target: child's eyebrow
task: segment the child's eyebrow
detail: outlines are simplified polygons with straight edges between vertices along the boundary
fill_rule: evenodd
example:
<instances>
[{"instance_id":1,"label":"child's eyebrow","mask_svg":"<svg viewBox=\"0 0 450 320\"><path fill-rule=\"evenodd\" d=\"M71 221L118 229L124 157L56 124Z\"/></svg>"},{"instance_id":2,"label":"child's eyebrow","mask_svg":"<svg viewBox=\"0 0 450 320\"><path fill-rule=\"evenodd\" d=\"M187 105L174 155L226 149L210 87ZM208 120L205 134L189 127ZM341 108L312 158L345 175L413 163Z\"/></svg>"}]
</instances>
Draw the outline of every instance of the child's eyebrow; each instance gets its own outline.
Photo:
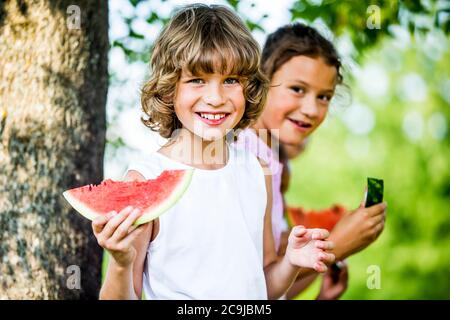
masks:
<instances>
[{"instance_id":1,"label":"child's eyebrow","mask_svg":"<svg viewBox=\"0 0 450 320\"><path fill-rule=\"evenodd\" d=\"M297 79L287 79L287 81L286 82L299 84L305 86L309 87L310 85L310 84L304 81Z\"/></svg>"},{"instance_id":2,"label":"child's eyebrow","mask_svg":"<svg viewBox=\"0 0 450 320\"><path fill-rule=\"evenodd\" d=\"M192 74L188 73L190 74L181 74L180 79L185 79L196 78L201 77L200 75L196 75Z\"/></svg>"},{"instance_id":3,"label":"child's eyebrow","mask_svg":"<svg viewBox=\"0 0 450 320\"><path fill-rule=\"evenodd\" d=\"M206 73L200 72L194 73L188 70L186 70L181 73L181 76L188 77L202 77L207 75Z\"/></svg>"}]
</instances>

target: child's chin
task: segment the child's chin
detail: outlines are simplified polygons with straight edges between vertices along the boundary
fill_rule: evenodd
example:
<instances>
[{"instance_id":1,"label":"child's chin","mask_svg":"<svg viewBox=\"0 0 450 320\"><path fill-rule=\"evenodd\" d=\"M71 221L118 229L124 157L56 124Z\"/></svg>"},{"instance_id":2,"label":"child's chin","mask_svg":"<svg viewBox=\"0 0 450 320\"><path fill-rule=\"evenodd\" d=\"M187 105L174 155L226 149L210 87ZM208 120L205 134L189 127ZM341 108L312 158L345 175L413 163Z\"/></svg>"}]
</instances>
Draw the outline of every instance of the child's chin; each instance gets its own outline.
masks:
<instances>
[{"instance_id":1,"label":"child's chin","mask_svg":"<svg viewBox=\"0 0 450 320\"><path fill-rule=\"evenodd\" d=\"M204 141L209 142L217 141L223 139L224 137L224 135L222 134L220 135L208 135L200 137L204 140Z\"/></svg>"},{"instance_id":2,"label":"child's chin","mask_svg":"<svg viewBox=\"0 0 450 320\"><path fill-rule=\"evenodd\" d=\"M280 140L281 144L286 145L294 146L295 145L301 145L302 143L306 138L304 135L300 135L296 134L298 135L286 136L280 136Z\"/></svg>"},{"instance_id":3,"label":"child's chin","mask_svg":"<svg viewBox=\"0 0 450 320\"><path fill-rule=\"evenodd\" d=\"M225 137L225 133L221 130L220 129L216 129L210 128L212 129L206 129L196 133L201 139L207 142L210 142L220 140L224 138Z\"/></svg>"}]
</instances>

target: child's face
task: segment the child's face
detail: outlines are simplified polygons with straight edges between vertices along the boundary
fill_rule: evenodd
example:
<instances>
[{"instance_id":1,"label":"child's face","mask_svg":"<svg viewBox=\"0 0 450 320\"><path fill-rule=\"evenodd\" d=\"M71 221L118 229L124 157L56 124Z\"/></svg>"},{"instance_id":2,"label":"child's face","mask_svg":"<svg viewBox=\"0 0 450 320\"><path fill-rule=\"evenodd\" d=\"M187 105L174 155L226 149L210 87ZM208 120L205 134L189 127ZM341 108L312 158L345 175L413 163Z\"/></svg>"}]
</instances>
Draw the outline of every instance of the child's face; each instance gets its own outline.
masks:
<instances>
[{"instance_id":1,"label":"child's face","mask_svg":"<svg viewBox=\"0 0 450 320\"><path fill-rule=\"evenodd\" d=\"M185 128L202 138L206 140L216 140L222 138L226 135L228 129L234 128L239 122L244 114L246 101L244 97L243 88L237 76L214 73L215 74L202 74L198 76L193 76L188 70L183 70L180 79L177 84L174 104L176 115Z\"/></svg>"},{"instance_id":2,"label":"child's face","mask_svg":"<svg viewBox=\"0 0 450 320\"><path fill-rule=\"evenodd\" d=\"M260 119L266 129L279 129L279 134L278 138L283 145L291 146L295 149L303 143L304 139L310 135L321 124L325 118L328 110L329 102L334 93L336 82L337 71L335 67L327 65L322 58L313 58L306 56L295 56L282 65L274 74L271 81L271 86L268 94L267 103Z\"/></svg>"}]
</instances>

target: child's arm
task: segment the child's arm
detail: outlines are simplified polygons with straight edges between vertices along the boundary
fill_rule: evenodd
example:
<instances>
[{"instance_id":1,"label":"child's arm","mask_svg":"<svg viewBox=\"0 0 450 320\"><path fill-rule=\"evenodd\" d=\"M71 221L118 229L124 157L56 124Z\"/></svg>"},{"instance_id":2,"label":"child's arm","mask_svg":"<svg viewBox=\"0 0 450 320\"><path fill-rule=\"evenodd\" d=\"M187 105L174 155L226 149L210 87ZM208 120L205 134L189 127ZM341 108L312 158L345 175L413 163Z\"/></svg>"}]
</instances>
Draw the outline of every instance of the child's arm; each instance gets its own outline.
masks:
<instances>
[{"instance_id":1,"label":"child's arm","mask_svg":"<svg viewBox=\"0 0 450 320\"><path fill-rule=\"evenodd\" d=\"M275 245L273 237L271 220L272 200L272 180L270 175L266 174L265 179L267 194L267 203L266 212L264 218L264 244L263 242L264 250L264 269L268 298L271 299L277 299L283 295L286 290L290 287L297 274L296 268L290 268L288 264L287 269L280 266L283 259L282 257L278 258L275 249Z\"/></svg>"},{"instance_id":2,"label":"child's arm","mask_svg":"<svg viewBox=\"0 0 450 320\"><path fill-rule=\"evenodd\" d=\"M297 278L294 282L293 284L286 293L286 299L292 299L299 295L301 293L306 289L316 280L320 273L314 272L310 274L305 276L297 276Z\"/></svg>"},{"instance_id":3,"label":"child's arm","mask_svg":"<svg viewBox=\"0 0 450 320\"><path fill-rule=\"evenodd\" d=\"M140 299L142 290L142 281L143 271L146 254L146 250L150 241L153 227L153 222L139 226L138 228L131 226L139 216L139 212L130 208L126 208L117 214L106 217L101 217L93 221L92 226L99 245L106 249L110 255L110 259L105 280L100 292L100 299ZM124 180L145 180L142 176L136 172L130 171Z\"/></svg>"},{"instance_id":4,"label":"child's arm","mask_svg":"<svg viewBox=\"0 0 450 320\"><path fill-rule=\"evenodd\" d=\"M282 296L289 288L297 277L301 267L314 269L318 272L324 272L327 270L326 263L332 263L334 260L334 255L324 251L332 249L333 245L330 241L321 241L330 235L326 230L320 229L307 229L298 226L293 229L289 237L286 253L283 257L277 258L273 237L271 221L272 199L272 193L271 176L266 174L267 205L264 224L264 268L267 290L269 299L276 299Z\"/></svg>"}]
</instances>

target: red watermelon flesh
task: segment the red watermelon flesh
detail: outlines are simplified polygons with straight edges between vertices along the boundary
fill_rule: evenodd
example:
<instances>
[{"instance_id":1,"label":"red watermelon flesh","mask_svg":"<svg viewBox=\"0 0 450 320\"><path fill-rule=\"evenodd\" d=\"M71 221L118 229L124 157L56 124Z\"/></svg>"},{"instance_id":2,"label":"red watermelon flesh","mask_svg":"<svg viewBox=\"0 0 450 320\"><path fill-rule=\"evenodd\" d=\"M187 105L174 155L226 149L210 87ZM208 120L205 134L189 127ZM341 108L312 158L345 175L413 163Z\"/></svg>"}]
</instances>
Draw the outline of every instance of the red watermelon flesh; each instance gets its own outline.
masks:
<instances>
[{"instance_id":1,"label":"red watermelon flesh","mask_svg":"<svg viewBox=\"0 0 450 320\"><path fill-rule=\"evenodd\" d=\"M322 228L331 231L335 225L340 219L346 211L344 207L340 205L335 205L330 208L319 210L306 210L300 207L296 208L290 207L287 208L287 214L288 222L291 227L298 225L302 225L308 228Z\"/></svg>"},{"instance_id":2,"label":"red watermelon flesh","mask_svg":"<svg viewBox=\"0 0 450 320\"><path fill-rule=\"evenodd\" d=\"M151 221L163 213L175 204L179 200L186 190L192 178L193 170L165 170L157 178L143 181L114 181L109 179L103 181L98 185L88 185L68 190L63 193L64 196L74 209L87 218L92 220L101 215L105 215L113 211L119 212L128 206L132 206L141 210L141 215L134 224L139 225Z\"/></svg>"}]
</instances>

